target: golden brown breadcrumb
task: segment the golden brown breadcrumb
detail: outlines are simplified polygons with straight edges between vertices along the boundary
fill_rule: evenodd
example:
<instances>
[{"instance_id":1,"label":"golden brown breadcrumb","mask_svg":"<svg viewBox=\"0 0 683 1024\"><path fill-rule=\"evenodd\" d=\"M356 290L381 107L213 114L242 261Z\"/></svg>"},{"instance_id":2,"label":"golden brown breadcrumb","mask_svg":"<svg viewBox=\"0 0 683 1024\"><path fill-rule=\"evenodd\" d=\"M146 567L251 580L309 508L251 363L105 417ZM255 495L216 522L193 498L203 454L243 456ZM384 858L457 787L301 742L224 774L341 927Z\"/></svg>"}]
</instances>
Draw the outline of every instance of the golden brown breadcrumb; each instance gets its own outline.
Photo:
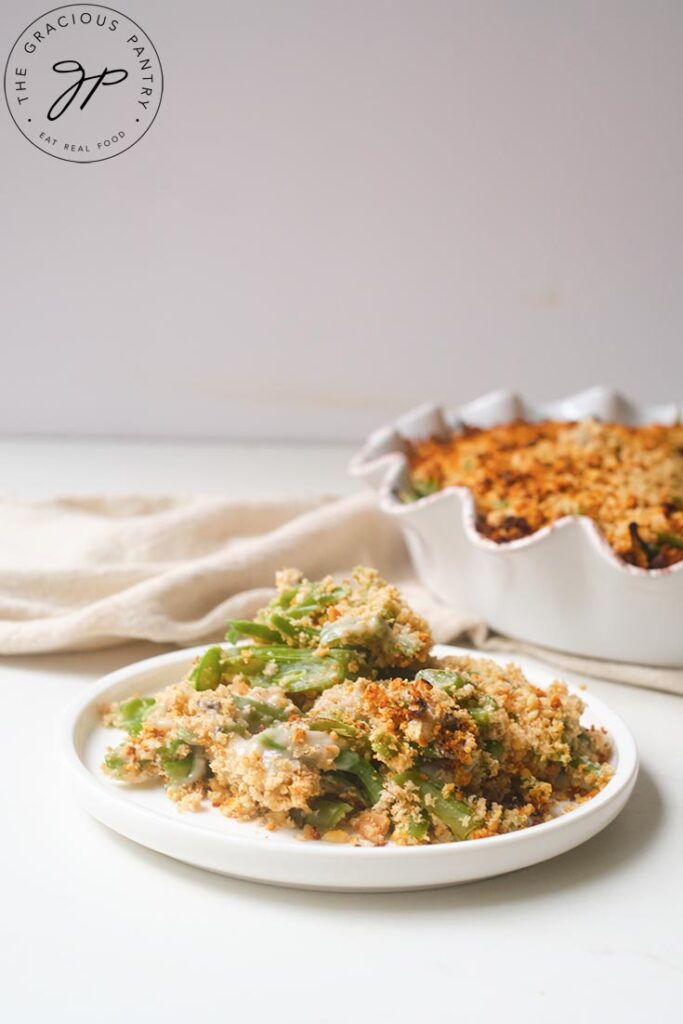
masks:
<instances>
[{"instance_id":1,"label":"golden brown breadcrumb","mask_svg":"<svg viewBox=\"0 0 683 1024\"><path fill-rule=\"evenodd\" d=\"M525 537L567 515L584 515L592 518L621 559L643 568L662 568L683 560L683 424L630 426L587 419L579 422L544 421L533 423L520 420L486 429L464 427L446 439L428 439L408 444L414 498L451 485L467 487L475 499L478 531L500 544Z\"/></svg>"}]
</instances>

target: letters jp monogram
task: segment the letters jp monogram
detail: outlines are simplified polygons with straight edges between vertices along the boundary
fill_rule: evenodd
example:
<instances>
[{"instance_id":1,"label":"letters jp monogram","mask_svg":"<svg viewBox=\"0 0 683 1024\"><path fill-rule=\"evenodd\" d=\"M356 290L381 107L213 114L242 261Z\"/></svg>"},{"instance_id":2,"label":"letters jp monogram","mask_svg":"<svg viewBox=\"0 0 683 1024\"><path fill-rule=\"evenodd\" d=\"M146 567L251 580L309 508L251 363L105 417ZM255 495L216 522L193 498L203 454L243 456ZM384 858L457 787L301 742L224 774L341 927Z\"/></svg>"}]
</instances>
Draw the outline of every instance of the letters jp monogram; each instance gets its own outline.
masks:
<instances>
[{"instance_id":1,"label":"letters jp monogram","mask_svg":"<svg viewBox=\"0 0 683 1024\"><path fill-rule=\"evenodd\" d=\"M105 67L103 71L98 74L86 76L84 67L78 61L72 60L57 61L53 66L53 71L62 74L76 73L79 77L58 96L49 109L47 115L48 120L55 121L67 110L80 91L82 86L89 82L94 83L79 106L82 111L100 85L105 86L120 84L128 77L128 72L124 69L109 69Z\"/></svg>"}]
</instances>

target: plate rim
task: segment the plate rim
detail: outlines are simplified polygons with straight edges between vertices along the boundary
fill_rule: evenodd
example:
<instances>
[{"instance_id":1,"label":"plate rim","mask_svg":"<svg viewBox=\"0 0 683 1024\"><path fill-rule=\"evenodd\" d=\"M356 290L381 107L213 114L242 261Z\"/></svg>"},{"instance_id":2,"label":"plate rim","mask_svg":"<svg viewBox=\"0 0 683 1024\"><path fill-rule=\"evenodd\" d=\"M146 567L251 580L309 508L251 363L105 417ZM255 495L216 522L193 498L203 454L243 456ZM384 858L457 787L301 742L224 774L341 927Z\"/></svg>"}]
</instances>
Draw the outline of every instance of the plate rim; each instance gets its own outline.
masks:
<instances>
[{"instance_id":1,"label":"plate rim","mask_svg":"<svg viewBox=\"0 0 683 1024\"><path fill-rule=\"evenodd\" d=\"M501 852L529 842L539 841L550 832L555 834L572 829L604 810L626 792L620 811L630 796L639 771L639 759L635 740L624 720L599 698L567 682L569 690L581 697L613 738L617 760L615 774L608 784L594 797L574 809L551 820L514 832L486 837L470 842L458 842L416 846L358 846L320 842L310 843L301 842L287 848L289 853L302 858L333 858L338 861L341 854L357 864L362 860L434 860L466 855L465 851L499 848ZM72 779L82 791L92 796L107 799L140 821L161 823L188 837L201 837L202 841L243 848L251 848L276 834L265 831L263 836L243 836L202 829L179 814L176 820L161 811L136 803L128 798L124 789L108 784L87 767L78 751L77 734L81 720L110 688L129 679L134 680L138 674L193 659L213 644L203 644L145 658L110 672L85 686L68 704L61 716L57 737L60 756ZM482 657L505 664L516 659L513 653L508 659L504 652L490 652L437 643L432 649L436 653Z\"/></svg>"}]
</instances>

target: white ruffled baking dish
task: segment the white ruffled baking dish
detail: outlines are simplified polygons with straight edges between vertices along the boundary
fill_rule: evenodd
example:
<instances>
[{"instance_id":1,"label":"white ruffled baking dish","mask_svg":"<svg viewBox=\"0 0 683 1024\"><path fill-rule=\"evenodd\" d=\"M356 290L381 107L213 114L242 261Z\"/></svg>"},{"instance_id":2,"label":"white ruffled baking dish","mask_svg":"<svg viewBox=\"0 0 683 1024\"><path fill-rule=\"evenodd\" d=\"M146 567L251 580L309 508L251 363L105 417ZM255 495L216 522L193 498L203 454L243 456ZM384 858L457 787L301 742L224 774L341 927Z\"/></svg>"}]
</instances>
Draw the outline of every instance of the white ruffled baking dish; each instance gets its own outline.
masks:
<instances>
[{"instance_id":1,"label":"white ruffled baking dish","mask_svg":"<svg viewBox=\"0 0 683 1024\"><path fill-rule=\"evenodd\" d=\"M593 417L630 424L678 421L683 410L681 404L639 405L610 390L596 387L551 403L531 403L507 391L496 391L449 413L435 405L423 405L373 433L353 459L349 470L378 491L382 510L400 521L418 574L423 583L441 599L482 618L496 631L528 642L586 656L661 666L683 666L683 562L660 570L644 570L621 561L591 519L581 515L567 516L527 537L501 545L486 538L476 531L474 501L466 487L450 487L409 504L400 500L397 493L409 482L404 440L448 434L462 422L485 428L517 418L570 420Z\"/></svg>"}]
</instances>

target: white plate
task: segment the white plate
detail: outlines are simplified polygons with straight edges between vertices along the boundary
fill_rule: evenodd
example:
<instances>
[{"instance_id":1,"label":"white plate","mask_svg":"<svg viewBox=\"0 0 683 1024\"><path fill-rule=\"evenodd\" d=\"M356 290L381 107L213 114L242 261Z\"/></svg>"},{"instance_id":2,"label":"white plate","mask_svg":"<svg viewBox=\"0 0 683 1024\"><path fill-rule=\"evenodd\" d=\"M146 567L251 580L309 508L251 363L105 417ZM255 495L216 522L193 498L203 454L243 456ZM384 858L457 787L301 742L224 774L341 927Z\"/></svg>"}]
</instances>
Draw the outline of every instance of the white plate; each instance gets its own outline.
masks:
<instances>
[{"instance_id":1,"label":"white plate","mask_svg":"<svg viewBox=\"0 0 683 1024\"><path fill-rule=\"evenodd\" d=\"M159 785L127 786L108 779L99 771L105 748L116 741L116 732L101 727L97 710L102 704L134 694L150 694L181 678L203 646L150 658L109 674L83 692L66 713L59 740L78 796L88 811L107 826L142 845L198 867L244 879L312 889L367 891L421 889L467 882L520 869L561 854L592 837L610 823L623 808L635 784L638 767L635 743L625 724L601 702L585 691L577 691L586 704L585 724L605 726L613 740L615 776L595 798L559 818L516 833L467 842L421 847L356 847L320 842L304 842L288 831L270 833L259 825L232 821L211 808L195 813L180 814ZM557 675L536 665L529 673L536 685L547 686ZM438 646L435 654L472 654L459 648ZM509 657L486 654L503 665ZM525 669L525 658L514 659Z\"/></svg>"}]
</instances>

